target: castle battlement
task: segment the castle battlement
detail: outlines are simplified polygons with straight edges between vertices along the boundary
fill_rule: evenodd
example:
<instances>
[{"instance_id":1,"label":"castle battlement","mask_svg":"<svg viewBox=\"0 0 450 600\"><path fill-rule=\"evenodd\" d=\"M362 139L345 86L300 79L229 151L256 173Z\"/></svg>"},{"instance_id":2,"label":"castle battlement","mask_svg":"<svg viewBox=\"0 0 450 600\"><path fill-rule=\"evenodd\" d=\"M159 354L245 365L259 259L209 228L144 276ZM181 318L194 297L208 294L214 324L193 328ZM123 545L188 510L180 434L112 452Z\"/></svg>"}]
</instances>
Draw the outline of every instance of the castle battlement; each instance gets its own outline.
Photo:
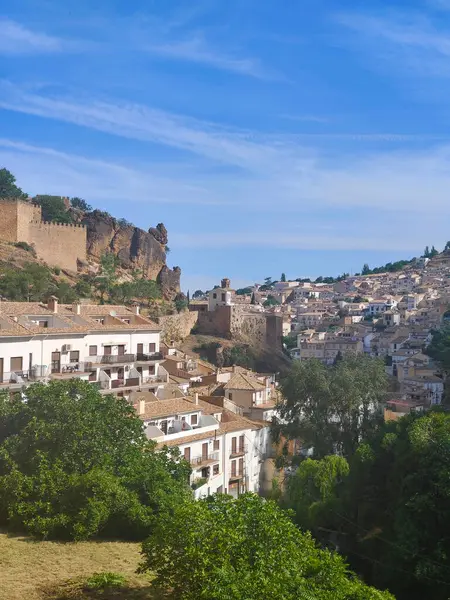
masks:
<instances>
[{"instance_id":1,"label":"castle battlement","mask_svg":"<svg viewBox=\"0 0 450 600\"><path fill-rule=\"evenodd\" d=\"M37 256L51 266L55 266L76 272L78 260L86 260L87 231L86 226L79 224L71 224L42 221L42 213L40 205L19 199L1 199L0 239L14 243L22 241L32 245L35 249Z\"/></svg>"},{"instance_id":2,"label":"castle battlement","mask_svg":"<svg viewBox=\"0 0 450 600\"><path fill-rule=\"evenodd\" d=\"M30 224L42 226L53 227L75 228L82 229L86 230L86 226L82 224L72 223L64 223L54 222L42 221L34 220L30 222Z\"/></svg>"}]
</instances>

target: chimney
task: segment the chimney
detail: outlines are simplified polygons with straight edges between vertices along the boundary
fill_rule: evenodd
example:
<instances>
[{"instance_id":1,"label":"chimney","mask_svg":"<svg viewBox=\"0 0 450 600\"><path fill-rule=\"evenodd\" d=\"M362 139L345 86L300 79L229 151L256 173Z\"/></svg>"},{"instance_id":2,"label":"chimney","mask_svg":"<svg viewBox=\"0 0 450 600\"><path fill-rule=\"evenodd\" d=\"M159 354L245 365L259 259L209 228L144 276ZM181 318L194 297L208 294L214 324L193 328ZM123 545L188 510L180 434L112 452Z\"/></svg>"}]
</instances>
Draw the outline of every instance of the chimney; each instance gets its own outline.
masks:
<instances>
[{"instance_id":1,"label":"chimney","mask_svg":"<svg viewBox=\"0 0 450 600\"><path fill-rule=\"evenodd\" d=\"M80 315L81 313L81 304L80 302L76 302L72 304L72 312L77 315Z\"/></svg>"},{"instance_id":2,"label":"chimney","mask_svg":"<svg viewBox=\"0 0 450 600\"><path fill-rule=\"evenodd\" d=\"M138 405L138 413L139 415L143 415L145 413L146 405L146 401L144 400L139 400Z\"/></svg>"},{"instance_id":3,"label":"chimney","mask_svg":"<svg viewBox=\"0 0 450 600\"><path fill-rule=\"evenodd\" d=\"M58 312L58 298L55 296L50 296L50 297L48 300L48 309L54 313L55 314L59 313Z\"/></svg>"},{"instance_id":4,"label":"chimney","mask_svg":"<svg viewBox=\"0 0 450 600\"><path fill-rule=\"evenodd\" d=\"M237 372L236 365L233 365L232 368L232 372L235 373Z\"/></svg>"},{"instance_id":5,"label":"chimney","mask_svg":"<svg viewBox=\"0 0 450 600\"><path fill-rule=\"evenodd\" d=\"M136 316L139 316L140 314L140 305L138 303L134 303L136 304L133 304L133 311Z\"/></svg>"},{"instance_id":6,"label":"chimney","mask_svg":"<svg viewBox=\"0 0 450 600\"><path fill-rule=\"evenodd\" d=\"M199 394L197 393L195 393L195 405L198 405L199 401Z\"/></svg>"}]
</instances>

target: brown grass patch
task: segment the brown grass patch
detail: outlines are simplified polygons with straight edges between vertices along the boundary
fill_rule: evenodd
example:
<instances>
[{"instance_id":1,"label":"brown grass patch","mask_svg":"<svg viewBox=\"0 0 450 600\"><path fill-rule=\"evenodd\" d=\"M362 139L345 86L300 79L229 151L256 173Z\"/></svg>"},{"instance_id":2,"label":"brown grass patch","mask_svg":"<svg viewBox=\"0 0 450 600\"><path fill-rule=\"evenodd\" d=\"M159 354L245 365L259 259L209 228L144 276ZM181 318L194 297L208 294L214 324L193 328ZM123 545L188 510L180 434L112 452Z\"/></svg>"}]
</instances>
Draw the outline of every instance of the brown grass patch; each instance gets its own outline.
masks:
<instances>
[{"instance_id":1,"label":"brown grass patch","mask_svg":"<svg viewBox=\"0 0 450 600\"><path fill-rule=\"evenodd\" d=\"M140 544L120 542L96 542L64 543L41 541L35 541L28 537L13 537L0 532L0 596L2 600L46 600L51 598L55 600L90 598L106 598L126 600L157 600L152 590L149 577L134 573L140 561ZM94 573L107 571L120 573L126 577L128 584L127 589L102 595L84 592L80 582ZM68 584L69 579L77 582Z\"/></svg>"}]
</instances>

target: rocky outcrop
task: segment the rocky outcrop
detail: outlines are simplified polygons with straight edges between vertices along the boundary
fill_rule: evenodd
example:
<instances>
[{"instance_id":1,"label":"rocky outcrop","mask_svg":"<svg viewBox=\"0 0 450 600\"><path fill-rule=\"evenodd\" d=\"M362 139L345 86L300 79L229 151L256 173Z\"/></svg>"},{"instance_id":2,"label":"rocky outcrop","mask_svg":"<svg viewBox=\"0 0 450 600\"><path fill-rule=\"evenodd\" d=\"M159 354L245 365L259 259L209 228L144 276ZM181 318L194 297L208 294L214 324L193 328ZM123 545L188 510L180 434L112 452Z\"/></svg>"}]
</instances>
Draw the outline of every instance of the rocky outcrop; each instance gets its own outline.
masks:
<instances>
[{"instance_id":1,"label":"rocky outcrop","mask_svg":"<svg viewBox=\"0 0 450 600\"><path fill-rule=\"evenodd\" d=\"M87 228L87 257L99 263L103 252L112 252L118 257L120 266L125 269L140 269L146 278L156 280L161 284L163 294L165 299L173 299L180 290L180 279L181 271L177 266L172 270L167 267L165 247L167 243L167 231L163 224L159 224L156 228L152 228L147 232L122 219L118 220L108 214L97 210L84 214L82 222Z\"/></svg>"}]
</instances>

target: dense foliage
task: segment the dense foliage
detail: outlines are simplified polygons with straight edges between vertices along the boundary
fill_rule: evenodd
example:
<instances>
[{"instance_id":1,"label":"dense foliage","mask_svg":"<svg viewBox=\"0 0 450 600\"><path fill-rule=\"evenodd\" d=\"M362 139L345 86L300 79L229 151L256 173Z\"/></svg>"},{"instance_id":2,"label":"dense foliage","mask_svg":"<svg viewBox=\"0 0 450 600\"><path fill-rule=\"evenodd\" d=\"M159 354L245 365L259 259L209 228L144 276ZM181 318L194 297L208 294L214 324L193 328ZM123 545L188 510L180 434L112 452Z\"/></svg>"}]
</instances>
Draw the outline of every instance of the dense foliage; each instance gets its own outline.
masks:
<instances>
[{"instance_id":1,"label":"dense foliage","mask_svg":"<svg viewBox=\"0 0 450 600\"><path fill-rule=\"evenodd\" d=\"M0 168L0 199L5 198L17 198L26 199L27 195L16 185L16 178L10 171L5 168Z\"/></svg>"},{"instance_id":2,"label":"dense foliage","mask_svg":"<svg viewBox=\"0 0 450 600\"><path fill-rule=\"evenodd\" d=\"M61 196L43 195L37 195L32 200L41 206L43 221L63 223L73 223L73 215L68 211L63 198Z\"/></svg>"},{"instance_id":3,"label":"dense foliage","mask_svg":"<svg viewBox=\"0 0 450 600\"><path fill-rule=\"evenodd\" d=\"M309 533L302 533L291 521L288 514L271 501L266 501L253 494L245 494L236 500L223 495L185 504L177 509L172 519L160 520L143 546L144 561L143 568L157 574L153 584L172 592L174 598L189 600L252 600L271 599L296 600L392 600L392 595L369 588L348 572L345 564L339 555L317 548Z\"/></svg>"},{"instance_id":4,"label":"dense foliage","mask_svg":"<svg viewBox=\"0 0 450 600\"><path fill-rule=\"evenodd\" d=\"M316 359L305 361L295 361L291 369L282 380L280 387L284 399L280 407L280 420L274 422L273 431L276 440L281 435L289 439L301 439L305 447L311 448L317 458L337 452L347 457L353 454L361 440L374 431L380 423L381 416L380 403L387 389L387 380L383 361L363 355L348 355L331 367L326 366Z\"/></svg>"},{"instance_id":5,"label":"dense foliage","mask_svg":"<svg viewBox=\"0 0 450 600\"><path fill-rule=\"evenodd\" d=\"M448 374L450 374L450 325L446 325L440 329L433 331L433 334L431 342L427 347L425 351L430 357L437 361L443 370Z\"/></svg>"},{"instance_id":6,"label":"dense foliage","mask_svg":"<svg viewBox=\"0 0 450 600\"><path fill-rule=\"evenodd\" d=\"M86 539L101 533L105 536L141 539L149 533L157 516L163 518L188 497L187 479L191 468L185 462L177 459L178 451L155 452L154 443L147 441L143 431L142 423L126 400L102 394L92 384L73 379L66 382L52 382L48 385L34 384L26 389L26 399L19 394L11 400L5 392L0 397L0 525L13 531L24 530L43 538Z\"/></svg>"}]
</instances>

